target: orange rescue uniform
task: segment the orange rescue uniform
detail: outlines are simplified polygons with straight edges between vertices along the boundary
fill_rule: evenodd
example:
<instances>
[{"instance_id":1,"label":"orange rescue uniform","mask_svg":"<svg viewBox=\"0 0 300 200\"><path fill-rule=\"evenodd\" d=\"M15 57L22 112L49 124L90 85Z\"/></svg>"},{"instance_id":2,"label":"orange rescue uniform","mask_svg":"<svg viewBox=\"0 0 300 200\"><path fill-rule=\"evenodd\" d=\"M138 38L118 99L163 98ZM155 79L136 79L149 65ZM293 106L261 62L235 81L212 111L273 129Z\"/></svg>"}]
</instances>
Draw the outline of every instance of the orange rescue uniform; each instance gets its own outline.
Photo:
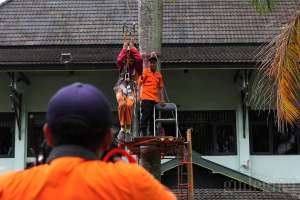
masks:
<instances>
[{"instance_id":1,"label":"orange rescue uniform","mask_svg":"<svg viewBox=\"0 0 300 200\"><path fill-rule=\"evenodd\" d=\"M126 97L121 90L116 92L116 97L118 104L118 113L119 121L121 126L127 126L125 125L131 126L132 122L133 115L133 111L135 100L135 94L133 91Z\"/></svg>"},{"instance_id":2,"label":"orange rescue uniform","mask_svg":"<svg viewBox=\"0 0 300 200\"><path fill-rule=\"evenodd\" d=\"M127 56L127 49L123 48L119 54L117 60L118 66L121 76L118 81L117 85L116 86L116 97L118 104L118 115L121 127L127 126L131 127L133 115L133 111L135 100L135 94L133 91L133 88L131 88L132 92L128 93L130 94L125 95L123 91L124 90L126 90L127 84L124 83L124 80L121 81L120 78L124 79L126 62ZM143 61L141 55L138 50L134 47L130 49L130 53L134 58L134 62L131 66L130 64L128 71L130 75L130 78L135 82L142 73L143 67ZM120 87L124 87L123 90Z\"/></svg>"},{"instance_id":3,"label":"orange rescue uniform","mask_svg":"<svg viewBox=\"0 0 300 200\"><path fill-rule=\"evenodd\" d=\"M141 167L136 164L128 164L121 161L114 163L108 163L101 161L89 161L79 157L62 157L54 160L49 164L41 165L24 171L11 173L4 176L0 177L0 200L7 200L76 200L125 200L134 199L141 200L145 199L150 200L172 200L177 198Z\"/></svg>"},{"instance_id":4,"label":"orange rescue uniform","mask_svg":"<svg viewBox=\"0 0 300 200\"><path fill-rule=\"evenodd\" d=\"M140 77L139 84L141 86L140 97L141 100L149 100L157 102L157 103L160 102L160 92L163 88L164 87L163 80L161 73L159 71L155 71L154 74L151 70L150 67L144 68L142 76Z\"/></svg>"}]
</instances>

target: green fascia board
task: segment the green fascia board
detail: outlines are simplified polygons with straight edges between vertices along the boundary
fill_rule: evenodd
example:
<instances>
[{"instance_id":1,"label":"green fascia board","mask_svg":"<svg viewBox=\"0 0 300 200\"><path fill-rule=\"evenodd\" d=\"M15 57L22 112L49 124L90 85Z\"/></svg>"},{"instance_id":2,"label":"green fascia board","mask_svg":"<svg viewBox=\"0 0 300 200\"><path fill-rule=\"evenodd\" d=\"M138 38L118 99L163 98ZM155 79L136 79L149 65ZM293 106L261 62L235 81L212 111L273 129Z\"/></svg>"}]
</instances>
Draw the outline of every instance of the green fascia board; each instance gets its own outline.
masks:
<instances>
[{"instance_id":1,"label":"green fascia board","mask_svg":"<svg viewBox=\"0 0 300 200\"><path fill-rule=\"evenodd\" d=\"M198 152L194 151L193 150L192 156L192 160L193 164L194 164L212 171L212 173L220 174L230 178L246 184L263 191L272 192L282 192L281 189L270 184L255 178L242 173L224 166L211 161L204 158ZM179 162L180 161L176 158L169 161L163 164L162 163L161 170L162 174L167 171L172 169L178 166Z\"/></svg>"}]
</instances>

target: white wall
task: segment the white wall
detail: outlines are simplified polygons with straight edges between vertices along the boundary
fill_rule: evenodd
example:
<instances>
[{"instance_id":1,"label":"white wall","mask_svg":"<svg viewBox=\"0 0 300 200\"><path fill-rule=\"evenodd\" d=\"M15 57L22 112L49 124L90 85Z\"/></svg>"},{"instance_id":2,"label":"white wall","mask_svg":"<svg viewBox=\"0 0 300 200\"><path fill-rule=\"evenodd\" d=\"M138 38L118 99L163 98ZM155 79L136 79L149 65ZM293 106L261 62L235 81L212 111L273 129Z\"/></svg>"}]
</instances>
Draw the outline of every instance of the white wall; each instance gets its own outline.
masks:
<instances>
[{"instance_id":1,"label":"white wall","mask_svg":"<svg viewBox=\"0 0 300 200\"><path fill-rule=\"evenodd\" d=\"M63 86L67 85L74 82L78 82L89 83L94 85L102 90L108 98L113 106L117 105L116 104L112 88L117 78L117 71L100 71L96 72L74 72L74 74L70 74L69 72L46 72L27 73L27 75L30 79L32 83L31 85L26 87L26 100L27 108L28 112L35 112L46 111L48 102L51 97L57 90Z\"/></svg>"},{"instance_id":2,"label":"white wall","mask_svg":"<svg viewBox=\"0 0 300 200\"><path fill-rule=\"evenodd\" d=\"M192 70L188 73L184 75L183 70L169 70L163 72L168 95L171 101L176 101L175 103L180 105L180 109L185 110L235 110L239 101L239 95L237 86L233 82L234 70ZM52 94L59 88L64 85L77 81L89 83L93 84L102 90L108 97L114 106L116 105L114 94L112 89L117 79L117 71L103 71L99 72L76 72L72 75L67 72L55 72L39 73L39 72L27 74L30 78L32 82L32 86L26 87L26 98L28 110L33 111L45 111L47 107L47 103Z\"/></svg>"},{"instance_id":3,"label":"white wall","mask_svg":"<svg viewBox=\"0 0 300 200\"><path fill-rule=\"evenodd\" d=\"M183 70L171 70L162 72L164 77L168 95L171 101L175 101L175 103L180 105L180 110L239 110L239 94L238 85L234 83L235 70L199 70L189 70L189 73L184 73ZM239 155L235 156L205 156L203 157L209 160L215 162L235 170L240 170ZM237 136L240 132L240 126L237 126ZM239 153L239 145L237 150ZM197 142L194 139L193 142Z\"/></svg>"},{"instance_id":4,"label":"white wall","mask_svg":"<svg viewBox=\"0 0 300 200\"><path fill-rule=\"evenodd\" d=\"M273 156L251 156L251 175L259 179L272 183L300 183L300 155L275 155Z\"/></svg>"},{"instance_id":5,"label":"white wall","mask_svg":"<svg viewBox=\"0 0 300 200\"><path fill-rule=\"evenodd\" d=\"M237 127L238 155L230 156L204 156L207 159L223 165L227 167L269 182L279 182L284 179L287 182L300 182L300 175L297 171L300 164L300 156L249 156L249 150L248 123L246 126L246 138L243 138L242 127L241 109L238 84L237 86L233 81L235 70L189 70L189 73L184 73L183 70L169 70L163 72L165 83L170 101L180 105L180 110L236 110ZM116 109L116 102L112 88L116 81L117 77L117 70L112 71L78 72L72 74L68 72L36 72L26 73L33 84L23 87L25 105L24 106L25 112L23 118L22 135L24 139L17 141L16 145L17 159L0 159L0 173L10 169L20 169L25 160L26 132L26 124L27 112L45 112L47 109L47 103L56 90L64 85L78 81L93 84L102 90L107 96L110 101L112 106ZM5 73L0 73L0 112L5 112L10 111L9 104L9 92L8 87L9 81ZM249 171L241 166L246 163L249 159Z\"/></svg>"},{"instance_id":6,"label":"white wall","mask_svg":"<svg viewBox=\"0 0 300 200\"><path fill-rule=\"evenodd\" d=\"M0 175L6 172L10 171L15 170L16 160L13 158L0 158Z\"/></svg>"},{"instance_id":7,"label":"white wall","mask_svg":"<svg viewBox=\"0 0 300 200\"><path fill-rule=\"evenodd\" d=\"M176 101L175 103L181 105L180 109L185 110L233 110L237 109L239 98L238 87L234 84L233 77L234 79L235 70L189 70L189 73L184 74L183 70L171 70L169 71L163 71L164 78L166 83L166 87L168 92L168 95L171 101Z\"/></svg>"},{"instance_id":8,"label":"white wall","mask_svg":"<svg viewBox=\"0 0 300 200\"><path fill-rule=\"evenodd\" d=\"M167 91L170 101L180 105L180 110L236 110L239 102L238 89L233 80L235 70L189 70L189 73L184 73L183 70L169 70L162 72L164 76ZM26 126L27 120L27 112L45 112L47 109L47 104L50 98L60 87L77 81L86 83L90 83L101 89L106 94L115 110L116 102L112 88L117 79L117 70L112 71L78 72L71 73L69 72L31 72L26 74L32 82L29 86L24 85L20 87L22 92L24 92L24 108L23 125ZM6 168L10 168L13 164L15 170L23 166L25 158L25 154L26 138L16 143L16 155L19 162L11 164L7 159ZM221 156L217 157L213 156L208 159L234 169L238 169L238 156L233 156ZM9 107L3 102L0 102L1 107L0 112ZM26 129L22 126L22 135L26 136ZM3 95L6 97L6 104L10 104L9 103L8 95ZM8 79L3 82L8 86ZM3 164L0 159L0 165Z\"/></svg>"}]
</instances>

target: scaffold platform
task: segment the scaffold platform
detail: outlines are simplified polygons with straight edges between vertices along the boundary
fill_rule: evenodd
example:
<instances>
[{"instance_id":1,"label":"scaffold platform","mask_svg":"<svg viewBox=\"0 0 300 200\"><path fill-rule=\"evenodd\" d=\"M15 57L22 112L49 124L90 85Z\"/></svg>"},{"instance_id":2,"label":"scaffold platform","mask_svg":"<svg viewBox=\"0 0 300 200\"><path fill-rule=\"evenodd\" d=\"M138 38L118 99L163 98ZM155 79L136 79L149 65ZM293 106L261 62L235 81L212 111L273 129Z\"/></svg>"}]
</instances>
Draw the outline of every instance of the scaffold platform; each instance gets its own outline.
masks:
<instances>
[{"instance_id":1,"label":"scaffold platform","mask_svg":"<svg viewBox=\"0 0 300 200\"><path fill-rule=\"evenodd\" d=\"M141 146L148 146L153 145L157 146L160 150L161 154L162 154L166 156L177 156L180 152L181 147L183 147L185 143L185 138L181 137L165 136L147 136L143 137L135 137L132 142L128 142L124 144L130 151L133 154L139 155Z\"/></svg>"}]
</instances>

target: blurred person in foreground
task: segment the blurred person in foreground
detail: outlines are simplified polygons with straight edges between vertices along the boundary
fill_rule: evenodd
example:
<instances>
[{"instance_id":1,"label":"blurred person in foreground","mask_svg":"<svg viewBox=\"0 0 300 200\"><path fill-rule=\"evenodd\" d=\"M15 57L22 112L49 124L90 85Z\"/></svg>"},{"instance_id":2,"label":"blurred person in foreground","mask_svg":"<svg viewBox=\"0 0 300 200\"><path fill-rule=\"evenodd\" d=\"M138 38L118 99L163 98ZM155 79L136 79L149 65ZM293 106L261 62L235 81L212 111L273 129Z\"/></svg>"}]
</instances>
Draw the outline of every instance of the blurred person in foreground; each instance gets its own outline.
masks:
<instances>
[{"instance_id":1,"label":"blurred person in foreground","mask_svg":"<svg viewBox=\"0 0 300 200\"><path fill-rule=\"evenodd\" d=\"M44 134L48 144L53 148L45 164L21 171L9 173L0 177L0 200L51 200L55 199L66 200L101 200L116 199L120 200L133 199L146 199L151 200L158 199L167 200L176 199L175 196L144 169L136 164L130 164L122 161L112 162L105 162L99 159L104 151L110 147L113 137L111 128L112 120L112 113L108 102L103 93L93 86L88 84L76 83L60 88L48 103L47 122L44 126Z\"/></svg>"}]
</instances>

